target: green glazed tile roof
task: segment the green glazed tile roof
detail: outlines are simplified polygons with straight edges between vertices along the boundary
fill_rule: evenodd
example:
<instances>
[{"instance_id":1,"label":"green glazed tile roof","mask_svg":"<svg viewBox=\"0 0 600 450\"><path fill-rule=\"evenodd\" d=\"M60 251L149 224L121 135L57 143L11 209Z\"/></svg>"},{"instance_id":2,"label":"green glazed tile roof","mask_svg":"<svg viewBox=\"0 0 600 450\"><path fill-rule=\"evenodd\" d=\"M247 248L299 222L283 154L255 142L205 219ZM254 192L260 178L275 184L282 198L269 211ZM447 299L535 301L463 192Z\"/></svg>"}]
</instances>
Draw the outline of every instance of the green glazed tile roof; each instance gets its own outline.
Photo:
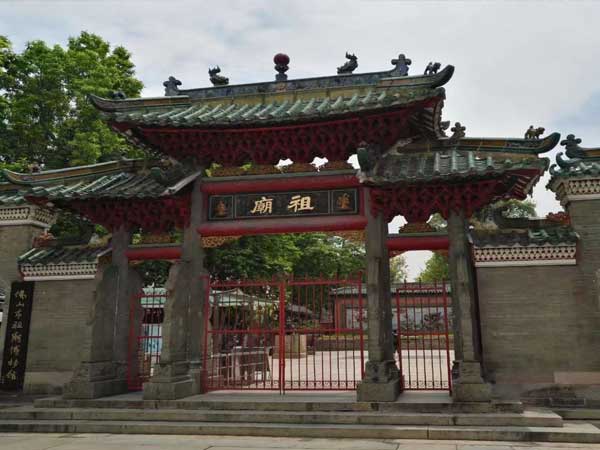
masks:
<instances>
[{"instance_id":1,"label":"green glazed tile roof","mask_svg":"<svg viewBox=\"0 0 600 450\"><path fill-rule=\"evenodd\" d=\"M0 192L0 206L17 206L26 203L25 199L21 191L8 191L6 192Z\"/></svg>"},{"instance_id":2,"label":"green glazed tile roof","mask_svg":"<svg viewBox=\"0 0 600 450\"><path fill-rule=\"evenodd\" d=\"M92 97L94 104L106 114L111 120L144 125L186 127L241 125L256 123L271 123L309 121L363 111L371 111L397 107L428 98L445 96L443 88L420 87L413 89L406 89L393 86L389 87L371 87L349 92L340 91L336 92L330 91L316 95L302 95L292 94L276 96L262 96L258 98L230 98L193 101L183 98L176 102L171 99L168 103L130 100L127 109L120 103L128 100L113 101Z\"/></svg>"},{"instance_id":3,"label":"green glazed tile roof","mask_svg":"<svg viewBox=\"0 0 600 450\"><path fill-rule=\"evenodd\" d=\"M564 245L575 244L578 239L578 235L571 227L565 226L549 226L547 227L541 227L521 229L513 229L507 230L503 229L495 230L472 230L471 234L475 246L482 247L488 246L493 247L544 245ZM536 221L531 221L534 227Z\"/></svg>"},{"instance_id":4,"label":"green glazed tile roof","mask_svg":"<svg viewBox=\"0 0 600 450\"><path fill-rule=\"evenodd\" d=\"M363 179L369 184L381 185L390 183L431 181L440 179L465 178L475 176L484 176L501 174L511 170L526 169L536 169L542 172L548 167L549 162L547 158L531 157L527 158L520 155L512 155L453 150L408 154L388 154L381 159L370 174Z\"/></svg>"},{"instance_id":5,"label":"green glazed tile roof","mask_svg":"<svg viewBox=\"0 0 600 450\"><path fill-rule=\"evenodd\" d=\"M19 265L37 265L60 264L87 263L96 263L100 257L105 255L112 250L108 247L95 247L82 246L80 247L51 247L33 248L18 258Z\"/></svg>"},{"instance_id":6,"label":"green glazed tile roof","mask_svg":"<svg viewBox=\"0 0 600 450\"><path fill-rule=\"evenodd\" d=\"M157 167L146 168L143 161L135 160L127 160L58 170L41 172L33 174L20 174L4 170L4 174L10 183L0 187L6 191L0 191L0 205L17 205L25 202L25 196L45 198L52 200L67 200L106 197L115 198L151 198L172 195L176 193L194 179L200 173L194 173L183 165L178 165L165 169Z\"/></svg>"}]
</instances>

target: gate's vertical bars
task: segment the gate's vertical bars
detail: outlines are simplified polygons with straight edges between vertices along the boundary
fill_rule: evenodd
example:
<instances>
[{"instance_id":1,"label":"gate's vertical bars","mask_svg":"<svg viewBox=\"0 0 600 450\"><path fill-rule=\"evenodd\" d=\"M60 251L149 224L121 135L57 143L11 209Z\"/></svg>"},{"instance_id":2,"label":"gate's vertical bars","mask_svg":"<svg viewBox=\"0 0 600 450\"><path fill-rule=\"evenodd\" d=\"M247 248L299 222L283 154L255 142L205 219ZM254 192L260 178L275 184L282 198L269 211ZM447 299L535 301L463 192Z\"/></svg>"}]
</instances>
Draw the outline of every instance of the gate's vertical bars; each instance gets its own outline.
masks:
<instances>
[{"instance_id":1,"label":"gate's vertical bars","mask_svg":"<svg viewBox=\"0 0 600 450\"><path fill-rule=\"evenodd\" d=\"M435 325L432 323L432 319L436 316L432 316L431 307L437 293L437 281L434 281L434 287L433 294L430 294L427 298L427 306L428 316L430 321L429 338L429 346L431 365L431 373L432 387L436 388L436 380L434 364L433 341L435 329ZM440 388L442 387L440 383Z\"/></svg>"},{"instance_id":2,"label":"gate's vertical bars","mask_svg":"<svg viewBox=\"0 0 600 450\"><path fill-rule=\"evenodd\" d=\"M451 396L452 393L452 376L450 362L449 336L448 316L447 305L447 296L446 283L444 279L442 286L443 294L442 294L444 309L444 322L446 342L446 356L448 379L448 389Z\"/></svg>"},{"instance_id":3,"label":"gate's vertical bars","mask_svg":"<svg viewBox=\"0 0 600 450\"><path fill-rule=\"evenodd\" d=\"M279 363L280 395L285 393L285 319L285 290L286 288L284 280L278 283L279 289Z\"/></svg>"},{"instance_id":4,"label":"gate's vertical bars","mask_svg":"<svg viewBox=\"0 0 600 450\"><path fill-rule=\"evenodd\" d=\"M348 389L349 385L349 381L348 376L349 373L348 368L348 359L349 354L348 341L348 334L350 334L351 342L351 346L353 350L354 346L354 328L349 329L346 325L346 331L344 335L344 349L343 353L345 366L345 389ZM351 281L346 276L343 286L352 286ZM354 359L352 359L352 369L354 374ZM342 286L341 284L336 286ZM354 378L353 374L352 378Z\"/></svg>"},{"instance_id":5,"label":"gate's vertical bars","mask_svg":"<svg viewBox=\"0 0 600 450\"><path fill-rule=\"evenodd\" d=\"M407 353L408 371L407 369L408 377L408 385L410 389L412 386L412 365L411 351L410 328L410 319L409 315L407 297L406 297L408 290L407 286L407 282L405 280L404 285L405 288L403 294L402 301L405 312L406 318L406 325L405 323L406 330L406 334L405 332L407 343Z\"/></svg>"},{"instance_id":6,"label":"gate's vertical bars","mask_svg":"<svg viewBox=\"0 0 600 450\"><path fill-rule=\"evenodd\" d=\"M440 386L443 390L444 385L443 380L442 353L442 349L441 336L443 330L437 330L438 346L438 366L439 372ZM436 314L441 310L443 315L445 315L443 307L444 301L442 296L442 305L436 304ZM439 292L438 281L437 283L437 279L435 283L436 288L435 293ZM443 318L442 316L442 328L443 326ZM442 280L442 289L444 289L443 284Z\"/></svg>"},{"instance_id":7,"label":"gate's vertical bars","mask_svg":"<svg viewBox=\"0 0 600 450\"><path fill-rule=\"evenodd\" d=\"M418 336L415 334L418 328L417 323L416 299L413 297L412 301L413 305L412 309L413 315L413 329L411 334L414 339L415 355L416 378L417 384L417 389L419 386L419 379L420 381L419 372L419 356L418 351L419 347Z\"/></svg>"},{"instance_id":8,"label":"gate's vertical bars","mask_svg":"<svg viewBox=\"0 0 600 450\"><path fill-rule=\"evenodd\" d=\"M313 319L313 323L311 331L311 340L313 349L312 352L313 379L312 382L313 388L317 388L316 365L316 345L318 337L316 331L319 329L322 322L322 317L321 315L323 310L322 308L323 304L319 305L317 299L319 290L318 292L316 286L317 285L313 285L312 303ZM315 329L316 325L315 320L318 320L319 324L318 329ZM320 293L324 289L321 285ZM307 348L307 359L308 357L308 346Z\"/></svg>"},{"instance_id":9,"label":"gate's vertical bars","mask_svg":"<svg viewBox=\"0 0 600 450\"><path fill-rule=\"evenodd\" d=\"M328 339L324 341L322 340L323 349L320 351L321 357L321 375L320 380L322 385L324 386L324 377L325 379L324 370L324 357L325 349L326 345L324 344L330 340ZM321 289L320 294L320 302L323 308L324 301L323 296L323 292ZM329 335L326 336L329 337Z\"/></svg>"},{"instance_id":10,"label":"gate's vertical bars","mask_svg":"<svg viewBox=\"0 0 600 450\"><path fill-rule=\"evenodd\" d=\"M426 330L424 330L425 323L424 318L425 309L424 308L424 295L422 283L419 279L419 286L418 288L420 308L420 336L419 340L421 341L422 347L423 374L424 382L424 388L427 389L427 372L426 349Z\"/></svg>"},{"instance_id":11,"label":"gate's vertical bars","mask_svg":"<svg viewBox=\"0 0 600 450\"><path fill-rule=\"evenodd\" d=\"M396 349L398 356L399 362L398 362L401 379L403 385L402 388L404 389L405 378L403 370L402 354L401 335L401 320L400 297L400 292L397 288L395 292L396 314Z\"/></svg>"}]
</instances>

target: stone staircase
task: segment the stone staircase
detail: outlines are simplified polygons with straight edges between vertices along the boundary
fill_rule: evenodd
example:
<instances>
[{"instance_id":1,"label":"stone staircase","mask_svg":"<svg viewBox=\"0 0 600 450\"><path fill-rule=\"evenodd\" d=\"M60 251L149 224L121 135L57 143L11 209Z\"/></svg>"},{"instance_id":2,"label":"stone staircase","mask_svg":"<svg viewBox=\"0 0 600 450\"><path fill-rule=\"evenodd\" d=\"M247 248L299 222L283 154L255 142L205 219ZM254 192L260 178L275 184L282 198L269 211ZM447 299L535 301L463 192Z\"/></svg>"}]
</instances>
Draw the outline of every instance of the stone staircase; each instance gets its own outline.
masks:
<instances>
[{"instance_id":1,"label":"stone staircase","mask_svg":"<svg viewBox=\"0 0 600 450\"><path fill-rule=\"evenodd\" d=\"M244 436L412 439L441 439L600 443L600 429L588 423L565 423L562 417L549 410L542 409L514 411L520 407L515 404L460 404L448 402L440 403L377 403L298 401L244 401L233 399L162 401L122 400L65 400L57 398L37 400L36 404L0 409L0 432L91 433L234 435Z\"/></svg>"}]
</instances>

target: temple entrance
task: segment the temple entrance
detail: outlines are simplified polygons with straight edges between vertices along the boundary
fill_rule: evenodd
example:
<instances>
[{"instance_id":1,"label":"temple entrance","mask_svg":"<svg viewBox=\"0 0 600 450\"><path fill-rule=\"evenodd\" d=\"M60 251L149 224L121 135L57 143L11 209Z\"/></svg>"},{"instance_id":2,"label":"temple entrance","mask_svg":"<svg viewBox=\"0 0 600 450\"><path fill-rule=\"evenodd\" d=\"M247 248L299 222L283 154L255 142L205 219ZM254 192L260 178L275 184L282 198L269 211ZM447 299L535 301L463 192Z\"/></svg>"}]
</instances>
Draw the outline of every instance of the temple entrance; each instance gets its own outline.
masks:
<instances>
[{"instance_id":1,"label":"temple entrance","mask_svg":"<svg viewBox=\"0 0 600 450\"><path fill-rule=\"evenodd\" d=\"M444 282L438 283L407 283L396 287L393 302L393 329L397 363L402 376L403 390L408 391L439 390L452 392L451 362L454 358L452 336L449 332L451 316L448 294L448 285Z\"/></svg>"},{"instance_id":2,"label":"temple entrance","mask_svg":"<svg viewBox=\"0 0 600 450\"><path fill-rule=\"evenodd\" d=\"M365 355L364 348L365 333L363 307L363 283L358 276L356 279L293 279L273 281L211 282L209 298L205 313L205 368L204 387L206 391L225 390L272 390L280 392L310 390L354 390L363 376Z\"/></svg>"}]
</instances>

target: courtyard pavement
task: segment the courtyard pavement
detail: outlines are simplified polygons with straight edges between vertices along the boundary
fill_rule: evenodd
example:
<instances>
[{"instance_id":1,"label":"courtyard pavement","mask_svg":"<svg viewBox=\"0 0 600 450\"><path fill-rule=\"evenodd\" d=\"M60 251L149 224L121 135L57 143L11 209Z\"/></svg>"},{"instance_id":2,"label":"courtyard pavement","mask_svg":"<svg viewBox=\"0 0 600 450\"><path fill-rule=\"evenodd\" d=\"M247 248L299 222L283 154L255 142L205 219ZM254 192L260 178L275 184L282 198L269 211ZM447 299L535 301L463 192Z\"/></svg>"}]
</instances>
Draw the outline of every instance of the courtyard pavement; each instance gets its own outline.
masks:
<instances>
[{"instance_id":1,"label":"courtyard pavement","mask_svg":"<svg viewBox=\"0 0 600 450\"><path fill-rule=\"evenodd\" d=\"M578 444L519 442L446 441L399 440L318 439L209 436L138 435L84 434L32 434L0 433L0 450L44 450L48 449L67 450L186 450L190 449L199 450L293 449L330 450L342 449L349 450L540 450L544 449L553 450L600 449L599 444Z\"/></svg>"}]
</instances>

